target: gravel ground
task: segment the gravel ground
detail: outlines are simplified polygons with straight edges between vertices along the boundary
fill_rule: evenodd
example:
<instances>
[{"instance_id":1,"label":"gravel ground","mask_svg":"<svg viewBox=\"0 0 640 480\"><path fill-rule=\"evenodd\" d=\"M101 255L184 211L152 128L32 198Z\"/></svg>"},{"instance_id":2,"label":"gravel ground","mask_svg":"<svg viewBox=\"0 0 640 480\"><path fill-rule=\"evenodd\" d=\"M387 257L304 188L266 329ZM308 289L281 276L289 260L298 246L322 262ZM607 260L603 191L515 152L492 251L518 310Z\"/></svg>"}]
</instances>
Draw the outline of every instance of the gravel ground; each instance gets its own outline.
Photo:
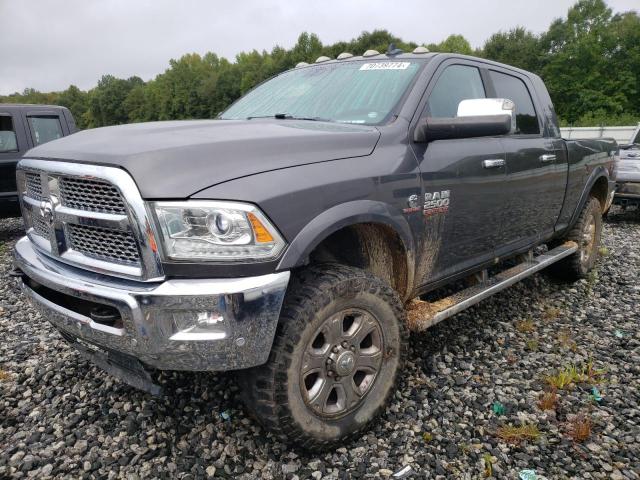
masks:
<instances>
[{"instance_id":1,"label":"gravel ground","mask_svg":"<svg viewBox=\"0 0 640 480\"><path fill-rule=\"evenodd\" d=\"M540 274L412 339L408 366L392 403L383 418L364 437L333 452L312 454L296 451L273 439L242 411L231 375L197 374L168 374L161 377L168 394L158 400L120 383L89 364L64 343L53 329L31 308L6 278L11 264L10 246L22 234L19 220L0 220L0 468L0 477L195 478L210 476L224 478L386 478L406 466L411 466L410 478L518 478L524 468L550 479L640 479L640 337L638 306L640 302L640 212L614 210L605 226L603 242L608 252L591 278L572 285L556 283ZM547 399L555 408L542 411L538 399L547 387L545 378L564 369L573 382ZM507 442L507 425L526 426Z\"/></svg>"}]
</instances>

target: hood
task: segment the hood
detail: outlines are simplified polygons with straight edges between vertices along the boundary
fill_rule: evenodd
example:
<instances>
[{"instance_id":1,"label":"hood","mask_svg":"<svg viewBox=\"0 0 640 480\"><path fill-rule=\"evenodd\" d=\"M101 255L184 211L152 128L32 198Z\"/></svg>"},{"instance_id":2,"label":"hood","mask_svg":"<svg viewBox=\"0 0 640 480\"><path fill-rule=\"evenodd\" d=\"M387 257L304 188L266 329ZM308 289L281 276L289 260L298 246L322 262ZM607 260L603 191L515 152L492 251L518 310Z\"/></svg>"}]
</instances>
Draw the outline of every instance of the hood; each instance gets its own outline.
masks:
<instances>
[{"instance_id":1,"label":"hood","mask_svg":"<svg viewBox=\"0 0 640 480\"><path fill-rule=\"evenodd\" d=\"M205 188L233 179L267 171L320 162L368 155L372 153L380 134L375 127L321 122L267 119L244 120L202 120L140 123L86 130L39 146L29 151L24 157L62 160L120 167L129 172L139 187L142 197L148 199L185 198Z\"/></svg>"}]
</instances>

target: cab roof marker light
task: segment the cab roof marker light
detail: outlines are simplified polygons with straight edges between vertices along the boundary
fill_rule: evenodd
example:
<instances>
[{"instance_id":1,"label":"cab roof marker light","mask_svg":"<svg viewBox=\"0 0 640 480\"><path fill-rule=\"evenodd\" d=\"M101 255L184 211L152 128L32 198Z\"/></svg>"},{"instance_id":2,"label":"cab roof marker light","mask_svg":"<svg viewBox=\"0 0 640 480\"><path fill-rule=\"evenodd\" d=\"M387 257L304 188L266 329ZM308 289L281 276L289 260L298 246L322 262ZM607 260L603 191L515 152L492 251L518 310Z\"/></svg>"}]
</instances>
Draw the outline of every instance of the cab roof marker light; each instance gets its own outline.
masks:
<instances>
[{"instance_id":1,"label":"cab roof marker light","mask_svg":"<svg viewBox=\"0 0 640 480\"><path fill-rule=\"evenodd\" d=\"M363 57L369 57L379 55L381 54L376 50L370 49L366 51L365 51L363 55Z\"/></svg>"},{"instance_id":2,"label":"cab roof marker light","mask_svg":"<svg viewBox=\"0 0 640 480\"><path fill-rule=\"evenodd\" d=\"M353 57L353 54L347 52L343 52L337 56L337 60L340 60L349 58Z\"/></svg>"},{"instance_id":3,"label":"cab roof marker light","mask_svg":"<svg viewBox=\"0 0 640 480\"><path fill-rule=\"evenodd\" d=\"M414 54L422 54L429 53L429 49L423 46L417 46L413 51Z\"/></svg>"},{"instance_id":4,"label":"cab roof marker light","mask_svg":"<svg viewBox=\"0 0 640 480\"><path fill-rule=\"evenodd\" d=\"M298 68L303 67L309 65L309 63L305 62L300 62L296 64L295 68Z\"/></svg>"},{"instance_id":5,"label":"cab roof marker light","mask_svg":"<svg viewBox=\"0 0 640 480\"><path fill-rule=\"evenodd\" d=\"M316 59L315 63L320 63L325 62L331 60L331 58L326 56L321 56Z\"/></svg>"}]
</instances>

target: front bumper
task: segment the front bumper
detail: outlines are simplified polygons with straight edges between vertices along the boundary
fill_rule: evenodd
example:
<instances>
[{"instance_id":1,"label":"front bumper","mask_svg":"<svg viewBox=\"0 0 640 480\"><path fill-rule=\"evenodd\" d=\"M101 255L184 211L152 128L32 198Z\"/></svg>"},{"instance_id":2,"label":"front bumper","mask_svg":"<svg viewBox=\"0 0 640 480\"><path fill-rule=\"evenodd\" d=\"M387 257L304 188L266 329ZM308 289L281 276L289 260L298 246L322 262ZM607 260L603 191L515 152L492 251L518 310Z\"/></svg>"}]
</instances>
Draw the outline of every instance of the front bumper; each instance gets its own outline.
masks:
<instances>
[{"instance_id":1,"label":"front bumper","mask_svg":"<svg viewBox=\"0 0 640 480\"><path fill-rule=\"evenodd\" d=\"M288 271L248 278L187 280L175 279L151 284L104 276L79 269L48 258L36 252L28 238L24 237L15 246L15 265L22 273L22 289L45 318L68 337L78 339L105 350L133 357L154 368L166 370L215 371L242 369L265 363L270 351L290 274ZM103 305L120 318L109 325L103 323L93 315L94 309Z\"/></svg>"}]
</instances>

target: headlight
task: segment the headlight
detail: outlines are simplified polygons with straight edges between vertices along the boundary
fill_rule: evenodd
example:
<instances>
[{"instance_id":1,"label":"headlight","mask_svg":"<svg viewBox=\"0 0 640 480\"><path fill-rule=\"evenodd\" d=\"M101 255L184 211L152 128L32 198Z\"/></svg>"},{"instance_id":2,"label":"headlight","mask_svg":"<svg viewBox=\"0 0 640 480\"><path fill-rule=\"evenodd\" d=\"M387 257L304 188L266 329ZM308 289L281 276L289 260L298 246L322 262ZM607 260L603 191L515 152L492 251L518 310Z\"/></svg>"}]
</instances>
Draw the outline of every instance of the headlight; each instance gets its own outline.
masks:
<instances>
[{"instance_id":1,"label":"headlight","mask_svg":"<svg viewBox=\"0 0 640 480\"><path fill-rule=\"evenodd\" d=\"M184 202L157 202L153 203L162 234L162 242L166 256L171 259L178 260L244 261L267 261L276 258L284 248L285 242L275 228L256 207L244 203L211 201L186 201Z\"/></svg>"}]
</instances>

